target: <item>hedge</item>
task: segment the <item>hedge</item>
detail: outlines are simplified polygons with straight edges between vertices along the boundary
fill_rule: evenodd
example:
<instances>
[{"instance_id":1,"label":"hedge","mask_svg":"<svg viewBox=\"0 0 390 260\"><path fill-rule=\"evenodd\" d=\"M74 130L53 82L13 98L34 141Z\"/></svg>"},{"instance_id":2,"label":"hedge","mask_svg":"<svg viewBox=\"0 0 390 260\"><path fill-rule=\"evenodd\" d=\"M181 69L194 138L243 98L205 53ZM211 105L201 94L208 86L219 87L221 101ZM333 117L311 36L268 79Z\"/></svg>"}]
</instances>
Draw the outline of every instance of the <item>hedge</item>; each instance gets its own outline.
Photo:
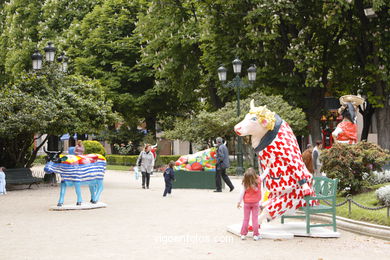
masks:
<instances>
[{"instance_id":1,"label":"hedge","mask_svg":"<svg viewBox=\"0 0 390 260\"><path fill-rule=\"evenodd\" d=\"M138 156L139 155L106 155L107 163L109 165L118 165L131 166L135 166ZM165 165L167 165L171 160L175 161L182 155L160 155L162 156L157 156L157 161L156 159L155 166L157 167ZM34 163L37 164L44 164L46 163L45 159L46 155L40 155L35 159Z\"/></svg>"},{"instance_id":2,"label":"hedge","mask_svg":"<svg viewBox=\"0 0 390 260\"><path fill-rule=\"evenodd\" d=\"M91 153L102 154L104 157L106 153L106 152L103 146L100 142L96 141L86 140L82 142L82 143L85 149L84 154L93 154Z\"/></svg>"},{"instance_id":3,"label":"hedge","mask_svg":"<svg viewBox=\"0 0 390 260\"><path fill-rule=\"evenodd\" d=\"M135 166L138 156L139 155L107 155L106 157L108 166L109 165L120 165L131 166ZM156 163L155 161L155 166L157 167L168 164L171 160L175 161L181 156L179 155L160 155L162 156L157 156Z\"/></svg>"}]
</instances>

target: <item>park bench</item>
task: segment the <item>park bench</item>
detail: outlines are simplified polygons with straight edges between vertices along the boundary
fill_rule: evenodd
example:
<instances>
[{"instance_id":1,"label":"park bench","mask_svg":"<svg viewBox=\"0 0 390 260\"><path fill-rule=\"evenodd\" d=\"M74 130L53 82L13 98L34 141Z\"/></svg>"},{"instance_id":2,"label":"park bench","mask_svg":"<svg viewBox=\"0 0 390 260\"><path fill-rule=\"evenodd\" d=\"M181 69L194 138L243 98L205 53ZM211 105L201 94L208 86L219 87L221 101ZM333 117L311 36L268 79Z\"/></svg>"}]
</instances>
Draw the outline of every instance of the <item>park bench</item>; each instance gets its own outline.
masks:
<instances>
[{"instance_id":1,"label":"park bench","mask_svg":"<svg viewBox=\"0 0 390 260\"><path fill-rule=\"evenodd\" d=\"M306 233L310 234L310 227L328 226L332 226L335 233L337 231L336 222L336 196L338 183L338 179L332 179L325 177L313 177L313 187L315 192L315 196L305 196L306 206L299 209L305 214L302 215L295 215L291 216L287 215L283 215L281 218L281 223L284 224L284 219L289 218L306 218ZM318 213L328 213L332 215L332 222L327 224L310 224L310 215ZM318 199L319 205L310 206L310 201ZM321 199L322 201L326 200L330 205L324 205L324 201L321 205Z\"/></svg>"},{"instance_id":2,"label":"park bench","mask_svg":"<svg viewBox=\"0 0 390 260\"><path fill-rule=\"evenodd\" d=\"M44 180L41 178L39 178L32 176L32 172L31 169L27 168L18 168L14 169L7 169L4 171L6 175L6 184L19 185L25 184L29 184L30 189L32 184L36 184L38 187L38 183L42 182Z\"/></svg>"}]
</instances>

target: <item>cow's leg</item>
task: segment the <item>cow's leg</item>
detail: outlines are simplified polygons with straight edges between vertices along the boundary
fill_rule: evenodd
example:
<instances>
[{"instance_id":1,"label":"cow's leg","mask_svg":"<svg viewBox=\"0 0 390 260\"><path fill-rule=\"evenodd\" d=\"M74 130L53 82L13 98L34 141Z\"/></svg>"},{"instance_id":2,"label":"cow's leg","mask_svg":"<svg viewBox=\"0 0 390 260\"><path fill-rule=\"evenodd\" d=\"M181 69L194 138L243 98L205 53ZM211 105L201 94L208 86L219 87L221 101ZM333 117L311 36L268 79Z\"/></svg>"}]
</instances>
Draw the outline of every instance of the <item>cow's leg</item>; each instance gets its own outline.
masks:
<instances>
[{"instance_id":1,"label":"cow's leg","mask_svg":"<svg viewBox=\"0 0 390 260\"><path fill-rule=\"evenodd\" d=\"M59 206L59 207L63 205L64 201L64 197L66 192L66 184L63 180L63 182L61 182L60 192L60 196L57 206Z\"/></svg>"},{"instance_id":2,"label":"cow's leg","mask_svg":"<svg viewBox=\"0 0 390 260\"><path fill-rule=\"evenodd\" d=\"M96 198L97 188L96 181L91 181L91 183L89 185L89 189L91 194L91 198L90 202L94 204L96 203Z\"/></svg>"},{"instance_id":3,"label":"cow's leg","mask_svg":"<svg viewBox=\"0 0 390 260\"><path fill-rule=\"evenodd\" d=\"M270 214L269 216L269 212L267 208L264 208L261 213L258 219L258 224L261 225L264 220L267 219L271 219Z\"/></svg>"},{"instance_id":4,"label":"cow's leg","mask_svg":"<svg viewBox=\"0 0 390 260\"><path fill-rule=\"evenodd\" d=\"M81 205L82 201L81 187L81 183L79 182L75 182L75 184L74 182L75 190L77 197L77 201L76 205Z\"/></svg>"},{"instance_id":5,"label":"cow's leg","mask_svg":"<svg viewBox=\"0 0 390 260\"><path fill-rule=\"evenodd\" d=\"M96 197L96 201L97 203L100 199L100 196L103 190L103 180L97 180L97 186Z\"/></svg>"},{"instance_id":6,"label":"cow's leg","mask_svg":"<svg viewBox=\"0 0 390 260\"><path fill-rule=\"evenodd\" d=\"M283 215L285 212L293 207L293 204L289 204L288 194L284 194L284 195L276 197L274 197L265 203L266 206L264 207L262 212L259 217L259 224L261 224L265 219L270 220L274 219L279 216Z\"/></svg>"}]
</instances>

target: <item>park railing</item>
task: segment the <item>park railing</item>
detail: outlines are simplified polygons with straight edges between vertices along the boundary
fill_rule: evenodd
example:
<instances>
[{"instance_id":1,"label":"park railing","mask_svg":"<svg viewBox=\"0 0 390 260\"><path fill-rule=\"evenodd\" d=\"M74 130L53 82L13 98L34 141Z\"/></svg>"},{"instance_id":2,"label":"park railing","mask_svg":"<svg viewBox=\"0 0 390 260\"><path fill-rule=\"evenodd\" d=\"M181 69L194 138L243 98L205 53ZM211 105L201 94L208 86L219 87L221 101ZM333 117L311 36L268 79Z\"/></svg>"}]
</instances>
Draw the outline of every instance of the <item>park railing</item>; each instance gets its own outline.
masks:
<instances>
[{"instance_id":1,"label":"park railing","mask_svg":"<svg viewBox=\"0 0 390 260\"><path fill-rule=\"evenodd\" d=\"M344 205L348 203L348 209L349 215L351 214L352 210L352 204L353 204L360 208L373 211L382 209L387 208L387 218L390 218L390 205L386 205L375 207L369 207L361 204L353 200L351 194L348 194L346 197L345 201L336 204L336 207L339 207ZM330 206L332 205L331 203L325 200L323 200L324 203Z\"/></svg>"}]
</instances>

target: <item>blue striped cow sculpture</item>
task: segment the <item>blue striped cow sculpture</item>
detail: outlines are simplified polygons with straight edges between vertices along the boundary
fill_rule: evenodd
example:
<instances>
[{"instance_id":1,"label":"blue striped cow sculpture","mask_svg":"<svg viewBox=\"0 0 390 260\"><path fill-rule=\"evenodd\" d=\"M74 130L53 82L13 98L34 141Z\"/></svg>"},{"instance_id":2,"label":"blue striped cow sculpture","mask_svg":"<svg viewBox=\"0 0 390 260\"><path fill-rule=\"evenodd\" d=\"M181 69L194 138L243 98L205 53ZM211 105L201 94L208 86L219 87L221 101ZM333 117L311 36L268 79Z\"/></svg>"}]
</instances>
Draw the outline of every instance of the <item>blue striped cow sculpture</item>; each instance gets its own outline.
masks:
<instances>
[{"instance_id":1,"label":"blue striped cow sculpture","mask_svg":"<svg viewBox=\"0 0 390 260\"><path fill-rule=\"evenodd\" d=\"M47 173L56 173L61 175L61 182L60 197L57 206L63 206L65 193L68 186L74 186L77 196L77 205L81 205L82 201L81 189L81 185L88 185L91 193L91 198L90 202L94 204L98 202L103 188L103 182L106 165L106 160L101 154L89 154L85 155L80 155L52 156L54 159L47 162L43 170Z\"/></svg>"}]
</instances>

